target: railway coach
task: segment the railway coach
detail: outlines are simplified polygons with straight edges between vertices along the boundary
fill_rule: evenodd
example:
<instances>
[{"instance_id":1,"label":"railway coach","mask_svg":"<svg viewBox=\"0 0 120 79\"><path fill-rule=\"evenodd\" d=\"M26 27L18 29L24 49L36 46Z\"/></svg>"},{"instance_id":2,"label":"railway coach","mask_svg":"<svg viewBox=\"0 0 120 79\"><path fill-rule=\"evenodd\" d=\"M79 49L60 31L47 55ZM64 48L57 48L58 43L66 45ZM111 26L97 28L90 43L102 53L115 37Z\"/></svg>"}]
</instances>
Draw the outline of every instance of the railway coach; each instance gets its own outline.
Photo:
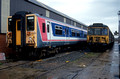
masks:
<instances>
[{"instance_id":1,"label":"railway coach","mask_svg":"<svg viewBox=\"0 0 120 79\"><path fill-rule=\"evenodd\" d=\"M55 50L55 52L59 51L57 50L64 46L73 45L73 44L75 45L82 44L82 43L87 41L87 30L81 28L66 24L66 23L61 22L48 18L41 16L38 14L32 14L27 12L21 11L16 13L12 16L9 16L8 18L7 35L7 46L16 49L16 51L28 51L23 53L26 54L30 54L38 56L39 54L39 57L43 56L51 52L46 52L46 50L51 49ZM39 53L38 51L39 49Z\"/></svg>"},{"instance_id":2,"label":"railway coach","mask_svg":"<svg viewBox=\"0 0 120 79\"><path fill-rule=\"evenodd\" d=\"M87 40L87 42L93 49L96 48L104 48L102 49L109 47L111 47L113 45L114 41L114 37L111 31L108 26L101 23L95 23L92 25L88 26Z\"/></svg>"}]
</instances>

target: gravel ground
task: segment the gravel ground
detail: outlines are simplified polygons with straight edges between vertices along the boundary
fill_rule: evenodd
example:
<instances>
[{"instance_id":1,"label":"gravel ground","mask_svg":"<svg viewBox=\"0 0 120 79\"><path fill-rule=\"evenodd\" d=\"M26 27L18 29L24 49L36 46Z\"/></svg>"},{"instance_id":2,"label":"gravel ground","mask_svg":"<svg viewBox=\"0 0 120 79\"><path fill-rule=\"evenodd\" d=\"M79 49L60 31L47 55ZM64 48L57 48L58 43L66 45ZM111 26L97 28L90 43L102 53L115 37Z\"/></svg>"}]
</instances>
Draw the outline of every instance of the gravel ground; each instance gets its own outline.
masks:
<instances>
[{"instance_id":1,"label":"gravel ground","mask_svg":"<svg viewBox=\"0 0 120 79\"><path fill-rule=\"evenodd\" d=\"M50 70L58 67L66 64L66 62L70 62L75 60L83 56L85 54L83 52L79 51L75 51L71 52L67 52L63 54L59 54L54 57L50 58L49 58L46 60L47 59L43 60L41 61L43 62L39 62L39 60L35 62L33 62L30 66L29 64L25 65L22 65L22 67L26 68L30 68L39 69Z\"/></svg>"}]
</instances>

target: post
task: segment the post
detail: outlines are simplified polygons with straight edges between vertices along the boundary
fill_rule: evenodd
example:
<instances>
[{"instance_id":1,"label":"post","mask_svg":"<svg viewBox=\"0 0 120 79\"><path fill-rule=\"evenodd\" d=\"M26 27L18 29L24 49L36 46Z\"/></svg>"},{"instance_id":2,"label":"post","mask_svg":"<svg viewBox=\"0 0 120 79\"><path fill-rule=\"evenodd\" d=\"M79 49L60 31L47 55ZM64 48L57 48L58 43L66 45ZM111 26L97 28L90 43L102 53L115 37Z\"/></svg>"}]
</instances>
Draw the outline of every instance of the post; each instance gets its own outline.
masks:
<instances>
[{"instance_id":1,"label":"post","mask_svg":"<svg viewBox=\"0 0 120 79\"><path fill-rule=\"evenodd\" d=\"M118 24L119 34L118 40L119 46L119 52L120 50L120 12L119 10L118 14L119 26Z\"/></svg>"}]
</instances>

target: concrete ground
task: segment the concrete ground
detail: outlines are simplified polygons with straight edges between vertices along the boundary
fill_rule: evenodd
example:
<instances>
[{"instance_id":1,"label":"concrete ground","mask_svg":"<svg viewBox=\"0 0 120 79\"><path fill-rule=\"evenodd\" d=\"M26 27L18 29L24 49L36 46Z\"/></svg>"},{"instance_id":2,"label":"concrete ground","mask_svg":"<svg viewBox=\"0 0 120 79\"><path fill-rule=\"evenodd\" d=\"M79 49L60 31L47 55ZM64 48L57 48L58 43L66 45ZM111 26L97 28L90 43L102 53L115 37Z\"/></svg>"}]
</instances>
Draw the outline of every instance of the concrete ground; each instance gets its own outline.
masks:
<instances>
[{"instance_id":1,"label":"concrete ground","mask_svg":"<svg viewBox=\"0 0 120 79\"><path fill-rule=\"evenodd\" d=\"M113 49L110 51L108 51L94 62L89 66L81 72L79 73L78 74L74 79L119 79L119 75L120 77L119 72L119 64L120 66L119 60L119 56L120 54L119 53L118 42L115 42Z\"/></svg>"},{"instance_id":2,"label":"concrete ground","mask_svg":"<svg viewBox=\"0 0 120 79\"><path fill-rule=\"evenodd\" d=\"M67 52L58 54L53 57L45 58L47 59L42 59L34 61L23 61L11 62L5 63L1 65L0 66L0 79L119 79L119 57L118 42L115 42L113 48L104 52L87 52L78 50L76 51ZM22 64L23 63L25 64ZM20 64L22 65L19 65Z\"/></svg>"},{"instance_id":3,"label":"concrete ground","mask_svg":"<svg viewBox=\"0 0 120 79\"><path fill-rule=\"evenodd\" d=\"M46 79L119 79L119 54L118 42L115 42L115 43L112 49L110 50L108 50L105 52L103 54L90 64L87 63L87 65L85 60L83 60L83 66L84 67L86 68L81 68L79 64L79 66L77 66L78 64L77 62L77 65L67 65L67 66L53 71L44 76L44 79L46 76ZM82 63L80 62L79 62L80 64Z\"/></svg>"}]
</instances>

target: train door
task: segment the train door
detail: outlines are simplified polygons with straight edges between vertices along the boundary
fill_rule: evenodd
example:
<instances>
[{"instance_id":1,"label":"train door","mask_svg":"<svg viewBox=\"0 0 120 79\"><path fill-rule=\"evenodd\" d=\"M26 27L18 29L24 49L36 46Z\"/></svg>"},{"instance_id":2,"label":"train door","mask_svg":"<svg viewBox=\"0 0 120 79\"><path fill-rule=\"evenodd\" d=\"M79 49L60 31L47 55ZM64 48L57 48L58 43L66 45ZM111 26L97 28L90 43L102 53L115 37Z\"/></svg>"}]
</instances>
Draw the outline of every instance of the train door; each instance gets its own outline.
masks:
<instances>
[{"instance_id":1,"label":"train door","mask_svg":"<svg viewBox=\"0 0 120 79\"><path fill-rule=\"evenodd\" d=\"M66 27L65 30L65 42L67 43L69 39L69 27Z\"/></svg>"},{"instance_id":2,"label":"train door","mask_svg":"<svg viewBox=\"0 0 120 79\"><path fill-rule=\"evenodd\" d=\"M16 45L21 45L21 31L20 26L21 28L21 22L20 24L21 20L19 19L17 20L16 21Z\"/></svg>"},{"instance_id":3,"label":"train door","mask_svg":"<svg viewBox=\"0 0 120 79\"><path fill-rule=\"evenodd\" d=\"M50 26L51 28L50 23L51 22L47 21L47 26L46 24L47 28L47 32L48 42L49 46L51 43L51 30Z\"/></svg>"}]
</instances>

